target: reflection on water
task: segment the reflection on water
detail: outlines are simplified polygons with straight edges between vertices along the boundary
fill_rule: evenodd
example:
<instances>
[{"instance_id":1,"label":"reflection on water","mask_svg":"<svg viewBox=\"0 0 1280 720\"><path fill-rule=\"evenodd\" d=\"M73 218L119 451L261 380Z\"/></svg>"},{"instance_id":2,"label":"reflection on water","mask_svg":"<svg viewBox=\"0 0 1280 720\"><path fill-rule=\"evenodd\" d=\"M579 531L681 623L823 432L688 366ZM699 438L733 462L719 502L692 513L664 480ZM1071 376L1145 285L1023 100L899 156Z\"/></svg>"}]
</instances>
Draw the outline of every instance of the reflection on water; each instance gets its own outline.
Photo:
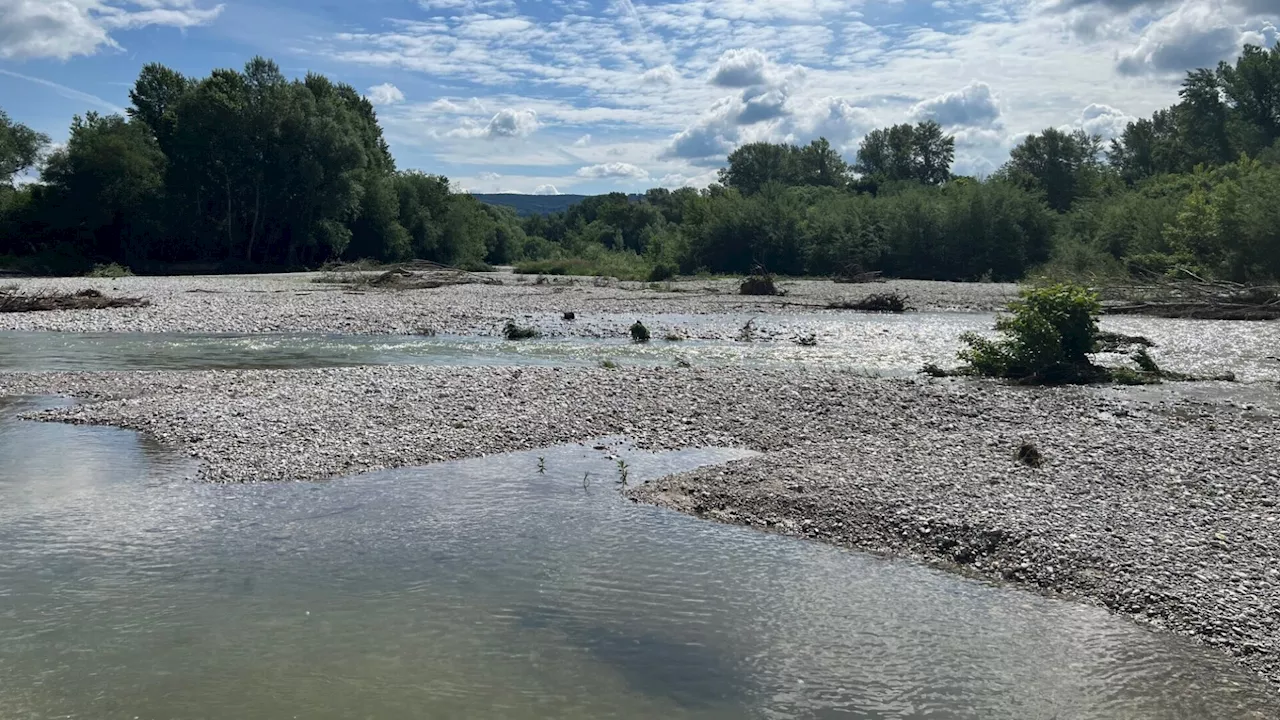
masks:
<instances>
[{"instance_id":1,"label":"reflection on water","mask_svg":"<svg viewBox=\"0 0 1280 720\"><path fill-rule=\"evenodd\" d=\"M12 402L0 414L0 718L734 718L1276 718L1266 688L1219 656L1168 636L1149 633L1096 609L1048 600L909 565L632 505L618 497L615 453L627 460L633 482L742 455L710 449L653 456L610 443L610 450L572 446L312 484L231 487L192 484L188 464L123 431L14 421Z\"/></svg>"}]
</instances>

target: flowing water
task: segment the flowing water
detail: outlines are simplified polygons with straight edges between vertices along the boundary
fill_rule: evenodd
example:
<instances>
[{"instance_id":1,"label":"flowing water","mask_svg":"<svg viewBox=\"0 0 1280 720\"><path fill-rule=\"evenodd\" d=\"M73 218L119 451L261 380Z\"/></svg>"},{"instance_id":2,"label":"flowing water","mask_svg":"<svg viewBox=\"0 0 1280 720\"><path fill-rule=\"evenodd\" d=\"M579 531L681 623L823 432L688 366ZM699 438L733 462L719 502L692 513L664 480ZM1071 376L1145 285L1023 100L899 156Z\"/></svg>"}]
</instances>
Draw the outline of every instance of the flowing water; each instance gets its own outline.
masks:
<instances>
[{"instance_id":1,"label":"flowing water","mask_svg":"<svg viewBox=\"0 0 1280 720\"><path fill-rule=\"evenodd\" d=\"M882 375L913 375L926 363L954 366L964 332L990 333L994 318L992 314L931 312L888 315L853 313L815 313L791 315L657 315L640 317L656 333L653 342L633 345L627 338L557 337L515 342L495 338L289 334L236 335L24 332L0 331L0 371L105 370L157 370L319 367L362 365L596 365L607 359L625 365L671 365L678 357L697 365L737 365L785 366L798 363L849 368ZM1209 375L1230 371L1249 383L1280 381L1280 323L1169 320L1145 318L1104 318L1103 329L1148 337L1158 344L1153 353L1166 369ZM716 338L669 343L661 338L672 327L690 337ZM607 326L626 326L634 317L609 316ZM812 334L819 343L812 347L799 346L795 341ZM563 324L558 319L542 318L542 325ZM751 321L750 343L741 331Z\"/></svg>"},{"instance_id":2,"label":"flowing water","mask_svg":"<svg viewBox=\"0 0 1280 720\"><path fill-rule=\"evenodd\" d=\"M745 455L728 449L645 454L616 441L381 473L318 484L217 486L192 483L190 462L126 431L19 421L14 416L47 401L0 400L0 720L63 718L94 720L401 718L708 718L1236 719L1280 717L1267 687L1219 655L1178 638L1148 631L1094 608L1054 601L905 563L712 523L626 502L616 490L622 458L631 483Z\"/></svg>"}]
</instances>

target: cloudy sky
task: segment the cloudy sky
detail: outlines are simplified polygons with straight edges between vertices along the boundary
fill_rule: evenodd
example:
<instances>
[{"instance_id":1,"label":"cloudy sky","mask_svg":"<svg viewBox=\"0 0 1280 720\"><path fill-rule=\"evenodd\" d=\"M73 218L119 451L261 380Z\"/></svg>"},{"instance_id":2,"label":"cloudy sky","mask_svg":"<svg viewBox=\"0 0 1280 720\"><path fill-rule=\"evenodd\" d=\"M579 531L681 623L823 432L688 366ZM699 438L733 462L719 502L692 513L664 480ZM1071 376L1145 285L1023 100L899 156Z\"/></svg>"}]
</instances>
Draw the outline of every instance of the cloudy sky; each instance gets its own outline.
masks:
<instances>
[{"instance_id":1,"label":"cloudy sky","mask_svg":"<svg viewBox=\"0 0 1280 720\"><path fill-rule=\"evenodd\" d=\"M71 114L88 110L120 111L141 65L157 61L198 76L215 67L239 67L257 53L274 58L290 76L315 70L358 87L375 103L399 166L447 175L462 187L483 192L595 192L707 184L727 153L740 143L763 139L802 142L824 135L851 159L868 129L908 120L935 118L957 135L957 172L983 174L998 166L1021 135L1050 126L1080 127L1106 135L1174 100L1184 71L1234 57L1244 43L1272 45L1280 17L1280 0L891 0L887 2L820 0L28 0L0 0L0 105L14 118L62 140Z\"/></svg>"}]
</instances>

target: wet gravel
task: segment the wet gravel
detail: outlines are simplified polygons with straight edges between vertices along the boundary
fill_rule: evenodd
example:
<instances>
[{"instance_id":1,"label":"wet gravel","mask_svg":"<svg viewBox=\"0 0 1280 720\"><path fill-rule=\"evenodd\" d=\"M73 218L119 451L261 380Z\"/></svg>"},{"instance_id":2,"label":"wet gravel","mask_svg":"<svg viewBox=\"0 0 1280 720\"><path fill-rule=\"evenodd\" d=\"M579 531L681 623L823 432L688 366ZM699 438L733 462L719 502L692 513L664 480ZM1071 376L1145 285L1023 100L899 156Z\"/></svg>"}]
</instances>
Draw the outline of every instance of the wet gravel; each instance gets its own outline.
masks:
<instances>
[{"instance_id":1,"label":"wet gravel","mask_svg":"<svg viewBox=\"0 0 1280 720\"><path fill-rule=\"evenodd\" d=\"M919 310L995 311L1017 292L1015 285L905 281L853 285L813 280L781 280L786 297L745 297L737 294L737 280L688 280L654 285L580 278L546 278L547 284L539 285L536 277L499 273L487 274L503 285L470 284L418 290L360 290L349 286L315 282L321 273L239 276L26 279L10 282L25 291L55 290L72 293L90 287L111 295L137 297L150 301L149 307L97 312L70 311L0 314L0 330L46 330L80 332L181 332L230 333L315 332L363 334L413 334L425 330L454 335L496 336L509 319L534 326L547 336L623 337L635 319L660 315L735 315L733 322L701 331L706 340L732 338L744 321L736 315L774 315L816 311L838 315L841 311L824 310L831 301L860 299L871 293L898 292L908 296L912 308ZM576 312L579 320L564 321L564 312ZM653 326L655 333L665 333L669 328Z\"/></svg>"},{"instance_id":2,"label":"wet gravel","mask_svg":"<svg viewBox=\"0 0 1280 720\"><path fill-rule=\"evenodd\" d=\"M60 393L95 400L44 418L113 425L141 430L202 458L201 478L221 482L308 480L623 434L653 449L708 445L751 448L766 455L629 489L632 498L715 519L867 550L910 556L1040 590L1077 597L1221 648L1276 683L1280 681L1280 470L1275 463L1280 427L1267 413L1173 398L1086 389L1028 390L983 383L870 379L831 370L660 369L367 367L329 370L0 375L0 394ZM1023 442L1035 442L1046 462L1039 470L1016 461L1015 452Z\"/></svg>"}]
</instances>

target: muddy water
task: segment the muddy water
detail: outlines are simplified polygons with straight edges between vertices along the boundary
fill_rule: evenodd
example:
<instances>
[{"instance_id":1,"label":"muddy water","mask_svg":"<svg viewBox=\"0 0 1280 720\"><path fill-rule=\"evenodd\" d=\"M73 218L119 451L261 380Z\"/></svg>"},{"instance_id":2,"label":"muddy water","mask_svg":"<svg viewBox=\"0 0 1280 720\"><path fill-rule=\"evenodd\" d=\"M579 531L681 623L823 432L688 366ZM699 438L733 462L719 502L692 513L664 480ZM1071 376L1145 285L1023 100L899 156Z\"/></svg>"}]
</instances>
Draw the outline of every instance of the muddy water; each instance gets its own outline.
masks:
<instances>
[{"instance_id":1,"label":"muddy water","mask_svg":"<svg viewBox=\"0 0 1280 720\"><path fill-rule=\"evenodd\" d=\"M0 718L116 719L241 718L1033 718L1274 718L1280 711L1262 684L1217 655L1176 638L1149 632L1093 608L1052 601L907 564L703 521L625 502L616 491L623 459L629 483L742 456L733 450L704 450L652 455L615 443L572 446L312 484L233 487L192 484L190 463L126 431L16 421L12 415L37 404L9 400L0 411Z\"/></svg>"}]
</instances>

